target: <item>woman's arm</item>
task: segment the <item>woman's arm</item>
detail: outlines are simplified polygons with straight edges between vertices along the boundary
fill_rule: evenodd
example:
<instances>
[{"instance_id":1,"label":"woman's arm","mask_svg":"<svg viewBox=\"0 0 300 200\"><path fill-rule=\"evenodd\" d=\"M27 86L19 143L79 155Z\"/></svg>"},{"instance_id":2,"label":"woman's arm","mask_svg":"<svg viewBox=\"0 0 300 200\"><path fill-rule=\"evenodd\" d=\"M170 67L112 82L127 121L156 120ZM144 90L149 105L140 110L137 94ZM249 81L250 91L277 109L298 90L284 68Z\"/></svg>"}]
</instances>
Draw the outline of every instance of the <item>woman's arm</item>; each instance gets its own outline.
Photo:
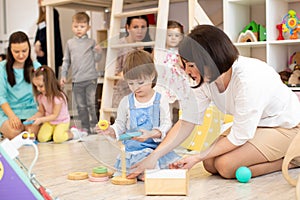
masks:
<instances>
[{"instance_id":1,"label":"woman's arm","mask_svg":"<svg viewBox=\"0 0 300 200\"><path fill-rule=\"evenodd\" d=\"M207 159L216 157L224 154L233 150L237 148L239 146L234 145L229 141L227 137L221 136L209 147L209 148L204 151L203 151L198 154L186 157L170 165L170 168L175 169L181 168L186 169L190 169L197 163Z\"/></svg>"}]
</instances>

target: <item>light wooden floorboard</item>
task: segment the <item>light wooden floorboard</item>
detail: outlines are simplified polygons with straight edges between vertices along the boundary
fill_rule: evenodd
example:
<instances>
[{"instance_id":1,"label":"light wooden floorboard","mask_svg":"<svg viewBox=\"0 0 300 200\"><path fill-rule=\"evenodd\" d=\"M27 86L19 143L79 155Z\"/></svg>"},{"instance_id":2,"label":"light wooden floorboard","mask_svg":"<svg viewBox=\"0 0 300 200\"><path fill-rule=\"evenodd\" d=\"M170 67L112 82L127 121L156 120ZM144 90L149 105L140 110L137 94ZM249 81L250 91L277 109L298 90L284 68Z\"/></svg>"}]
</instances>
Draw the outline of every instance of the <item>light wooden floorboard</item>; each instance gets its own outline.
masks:
<instances>
[{"instance_id":1,"label":"light wooden floorboard","mask_svg":"<svg viewBox=\"0 0 300 200\"><path fill-rule=\"evenodd\" d=\"M149 200L182 200L195 200L199 199L212 200L218 199L219 200L237 200L241 199L245 200L262 200L260 199L291 200L296 199L295 191L295 187L290 186L283 177L281 171L252 179L246 184L240 183L235 180L229 180L223 179L218 176L212 176L203 169L201 163L191 170L190 174L189 191L189 196L144 196L144 182L139 182L136 184L123 186L110 184L110 181L106 182L89 182L88 180L74 181L67 179L67 175L72 172L81 171L91 172L93 168L104 164L108 167L112 166L115 160L115 156L120 152L115 147L102 136L92 135L85 138L83 142L70 141L62 144L42 143L38 144L39 156L37 163L33 168L33 172L40 183L52 192L52 197L57 197L61 200L72 200L76 199L83 200L114 200L112 199L121 200L125 199L138 200L142 199ZM20 147L20 153L19 158L25 166L29 167L34 155L34 151L32 147L28 146ZM300 172L299 168L288 171L292 177L296 178Z\"/></svg>"}]
</instances>

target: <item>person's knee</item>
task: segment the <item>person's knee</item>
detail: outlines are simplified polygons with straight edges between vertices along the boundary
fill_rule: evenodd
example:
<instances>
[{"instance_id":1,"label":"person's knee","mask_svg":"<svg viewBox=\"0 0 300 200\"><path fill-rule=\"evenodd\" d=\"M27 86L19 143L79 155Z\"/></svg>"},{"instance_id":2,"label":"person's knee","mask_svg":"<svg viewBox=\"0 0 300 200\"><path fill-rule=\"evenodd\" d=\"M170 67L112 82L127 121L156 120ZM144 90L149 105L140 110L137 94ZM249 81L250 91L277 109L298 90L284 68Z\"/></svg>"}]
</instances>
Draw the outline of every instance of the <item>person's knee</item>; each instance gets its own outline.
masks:
<instances>
[{"instance_id":1,"label":"person's knee","mask_svg":"<svg viewBox=\"0 0 300 200\"><path fill-rule=\"evenodd\" d=\"M69 138L68 133L65 131L61 132L55 131L53 135L53 142L56 143L62 143L68 140Z\"/></svg>"},{"instance_id":2,"label":"person's knee","mask_svg":"<svg viewBox=\"0 0 300 200\"><path fill-rule=\"evenodd\" d=\"M215 165L216 169L220 175L221 176L224 178L230 179L228 178L234 178L234 167L229 160L223 157L219 157L215 159Z\"/></svg>"},{"instance_id":3,"label":"person's knee","mask_svg":"<svg viewBox=\"0 0 300 200\"><path fill-rule=\"evenodd\" d=\"M216 174L217 173L216 169L214 165L214 160L212 159L208 159L203 161L203 165L206 171L212 174Z\"/></svg>"}]
</instances>

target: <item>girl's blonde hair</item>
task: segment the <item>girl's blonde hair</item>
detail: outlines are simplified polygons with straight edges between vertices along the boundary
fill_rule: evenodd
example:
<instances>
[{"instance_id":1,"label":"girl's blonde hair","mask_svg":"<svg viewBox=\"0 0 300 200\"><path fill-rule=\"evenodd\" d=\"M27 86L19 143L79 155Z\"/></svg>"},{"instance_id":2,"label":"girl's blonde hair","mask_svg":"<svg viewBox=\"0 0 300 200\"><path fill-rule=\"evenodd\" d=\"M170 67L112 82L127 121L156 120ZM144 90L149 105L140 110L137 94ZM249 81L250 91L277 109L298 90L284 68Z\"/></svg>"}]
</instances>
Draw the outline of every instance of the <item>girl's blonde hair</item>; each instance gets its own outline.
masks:
<instances>
[{"instance_id":1,"label":"girl's blonde hair","mask_svg":"<svg viewBox=\"0 0 300 200\"><path fill-rule=\"evenodd\" d=\"M157 72L155 68L154 62L152 57L151 54L143 50L135 50L131 52L126 56L126 57L123 70L124 78L126 80L134 80L139 79L154 78L152 83L152 87L156 86L157 76Z\"/></svg>"},{"instance_id":2,"label":"girl's blonde hair","mask_svg":"<svg viewBox=\"0 0 300 200\"><path fill-rule=\"evenodd\" d=\"M52 103L54 103L54 97L59 97L57 98L64 99L67 103L67 97L66 95L61 88L59 83L57 79L56 78L54 71L49 67L45 65L42 65L42 66L38 68L32 72L32 79L41 76L43 76L44 85L46 93L47 100ZM37 89L35 85L33 85L33 91L36 98L41 94Z\"/></svg>"}]
</instances>

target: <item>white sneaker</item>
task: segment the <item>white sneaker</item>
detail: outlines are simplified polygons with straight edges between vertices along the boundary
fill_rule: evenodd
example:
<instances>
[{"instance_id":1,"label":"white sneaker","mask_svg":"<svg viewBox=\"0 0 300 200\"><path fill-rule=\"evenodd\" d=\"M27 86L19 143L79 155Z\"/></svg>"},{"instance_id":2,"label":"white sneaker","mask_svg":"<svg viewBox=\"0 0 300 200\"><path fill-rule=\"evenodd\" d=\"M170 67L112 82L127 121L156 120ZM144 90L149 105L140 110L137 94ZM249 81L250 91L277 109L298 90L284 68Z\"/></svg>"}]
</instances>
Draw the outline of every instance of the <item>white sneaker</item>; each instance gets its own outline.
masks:
<instances>
[{"instance_id":1,"label":"white sneaker","mask_svg":"<svg viewBox=\"0 0 300 200\"><path fill-rule=\"evenodd\" d=\"M89 134L85 131L77 129L79 128L73 127L69 130L73 133L73 140L75 140L79 139L81 141L83 137L89 136L87 135Z\"/></svg>"}]
</instances>

